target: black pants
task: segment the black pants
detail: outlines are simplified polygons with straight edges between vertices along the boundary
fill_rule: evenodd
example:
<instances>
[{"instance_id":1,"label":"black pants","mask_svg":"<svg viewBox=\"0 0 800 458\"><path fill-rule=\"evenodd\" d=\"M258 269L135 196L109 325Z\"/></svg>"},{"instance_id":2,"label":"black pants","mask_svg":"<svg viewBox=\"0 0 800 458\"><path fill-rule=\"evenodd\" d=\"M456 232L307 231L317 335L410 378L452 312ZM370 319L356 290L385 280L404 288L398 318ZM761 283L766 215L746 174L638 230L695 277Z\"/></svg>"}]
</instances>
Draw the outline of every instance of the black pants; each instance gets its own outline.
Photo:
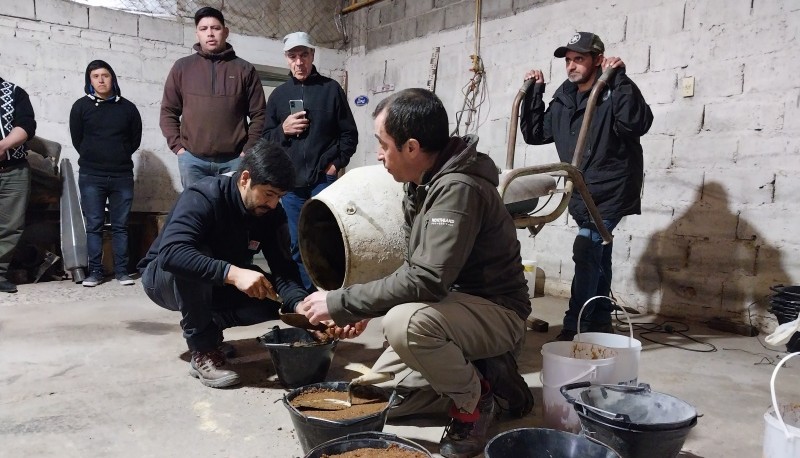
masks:
<instances>
[{"instance_id":1,"label":"black pants","mask_svg":"<svg viewBox=\"0 0 800 458\"><path fill-rule=\"evenodd\" d=\"M222 331L227 328L239 326L249 326L278 318L279 303L268 299L263 300L252 298L230 285L218 286L175 275L162 269L157 258L149 264L143 274L141 280L148 297L158 305L166 309L181 312L182 318L180 322L188 347L191 351L206 352L216 349L222 340ZM263 272L271 282L271 277L255 265L246 268Z\"/></svg>"}]
</instances>

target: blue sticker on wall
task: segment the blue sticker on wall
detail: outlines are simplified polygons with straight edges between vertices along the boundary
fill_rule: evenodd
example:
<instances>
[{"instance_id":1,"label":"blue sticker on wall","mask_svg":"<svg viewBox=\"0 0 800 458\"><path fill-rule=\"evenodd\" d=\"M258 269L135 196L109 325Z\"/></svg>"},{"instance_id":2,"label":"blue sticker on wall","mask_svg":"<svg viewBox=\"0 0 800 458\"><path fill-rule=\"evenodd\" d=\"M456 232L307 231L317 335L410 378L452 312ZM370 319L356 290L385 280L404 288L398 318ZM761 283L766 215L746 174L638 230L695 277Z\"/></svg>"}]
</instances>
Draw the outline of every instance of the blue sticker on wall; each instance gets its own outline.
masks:
<instances>
[{"instance_id":1,"label":"blue sticker on wall","mask_svg":"<svg viewBox=\"0 0 800 458\"><path fill-rule=\"evenodd\" d=\"M354 102L356 106L362 106L366 105L369 101L368 97L365 95L360 95L354 99Z\"/></svg>"}]
</instances>

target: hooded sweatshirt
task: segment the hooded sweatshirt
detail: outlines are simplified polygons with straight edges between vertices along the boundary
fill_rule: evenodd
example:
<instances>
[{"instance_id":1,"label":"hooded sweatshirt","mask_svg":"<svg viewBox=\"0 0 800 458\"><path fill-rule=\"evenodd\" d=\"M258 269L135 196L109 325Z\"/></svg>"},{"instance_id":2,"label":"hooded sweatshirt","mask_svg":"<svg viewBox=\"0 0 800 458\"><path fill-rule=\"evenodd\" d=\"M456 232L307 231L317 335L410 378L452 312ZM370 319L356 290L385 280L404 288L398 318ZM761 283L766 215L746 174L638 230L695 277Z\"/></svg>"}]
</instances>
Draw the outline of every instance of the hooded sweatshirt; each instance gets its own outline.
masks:
<instances>
[{"instance_id":1,"label":"hooded sweatshirt","mask_svg":"<svg viewBox=\"0 0 800 458\"><path fill-rule=\"evenodd\" d=\"M451 138L445 149L439 153L436 166L424 176L421 185L407 184L403 206L408 245L406 262L393 273L384 278L364 284L354 285L328 293L327 304L332 318L340 326L371 317L382 316L395 305L411 302L438 302L454 291L481 297L514 311L524 320L531 311L515 226L497 191L498 169L490 157L476 151L477 137L469 136L464 138Z\"/></svg>"},{"instance_id":2,"label":"hooded sweatshirt","mask_svg":"<svg viewBox=\"0 0 800 458\"><path fill-rule=\"evenodd\" d=\"M81 174L118 177L133 175L133 163L131 157L140 145L142 133L142 125L140 113L134 104L126 99L122 98L116 75L110 65L100 60L95 60L88 65L85 74L85 96L74 102L70 115L70 131L73 145L79 153L78 162ZM112 78L112 96L102 99L96 94L90 80L90 72L100 68L108 70Z\"/></svg>"}]
</instances>

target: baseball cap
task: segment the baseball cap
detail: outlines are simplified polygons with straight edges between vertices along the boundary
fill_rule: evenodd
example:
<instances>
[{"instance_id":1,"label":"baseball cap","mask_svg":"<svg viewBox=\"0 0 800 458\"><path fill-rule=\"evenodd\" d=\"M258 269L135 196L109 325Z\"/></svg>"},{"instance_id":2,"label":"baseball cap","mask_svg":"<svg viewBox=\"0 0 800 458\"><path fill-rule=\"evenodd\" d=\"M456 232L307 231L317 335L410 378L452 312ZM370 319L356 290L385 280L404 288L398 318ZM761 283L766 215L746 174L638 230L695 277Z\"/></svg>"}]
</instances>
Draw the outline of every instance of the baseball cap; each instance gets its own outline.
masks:
<instances>
[{"instance_id":1,"label":"baseball cap","mask_svg":"<svg viewBox=\"0 0 800 458\"><path fill-rule=\"evenodd\" d=\"M283 49L284 51L288 51L296 47L301 46L313 49L315 48L312 38L305 32L295 32L289 34L285 36L283 40L284 44Z\"/></svg>"},{"instance_id":2,"label":"baseball cap","mask_svg":"<svg viewBox=\"0 0 800 458\"><path fill-rule=\"evenodd\" d=\"M564 58L568 50L569 50L581 53L604 53L604 44L598 36L589 32L577 32L572 36L567 45L557 48L554 53L554 56L558 58Z\"/></svg>"}]
</instances>

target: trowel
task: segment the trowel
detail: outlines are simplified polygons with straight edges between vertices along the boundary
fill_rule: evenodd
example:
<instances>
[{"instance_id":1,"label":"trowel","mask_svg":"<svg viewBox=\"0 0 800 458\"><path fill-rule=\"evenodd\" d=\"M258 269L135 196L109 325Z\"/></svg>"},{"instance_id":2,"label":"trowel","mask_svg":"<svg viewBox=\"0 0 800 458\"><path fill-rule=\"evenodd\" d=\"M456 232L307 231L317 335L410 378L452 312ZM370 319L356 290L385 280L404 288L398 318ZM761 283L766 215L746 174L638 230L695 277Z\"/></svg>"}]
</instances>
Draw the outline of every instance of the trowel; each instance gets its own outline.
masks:
<instances>
[{"instance_id":1,"label":"trowel","mask_svg":"<svg viewBox=\"0 0 800 458\"><path fill-rule=\"evenodd\" d=\"M285 313L279 310L279 318L286 324L295 327L310 330L322 331L323 332L327 330L328 326L322 323L316 324L318 325L311 324L307 317L301 313L289 312Z\"/></svg>"},{"instance_id":2,"label":"trowel","mask_svg":"<svg viewBox=\"0 0 800 458\"><path fill-rule=\"evenodd\" d=\"M364 385L372 385L395 379L393 373L378 373L369 371L354 379L348 384L347 395L347 400L329 398L313 400L301 401L296 404L297 407L302 407L320 410L332 411L343 410L352 407L353 387Z\"/></svg>"}]
</instances>

